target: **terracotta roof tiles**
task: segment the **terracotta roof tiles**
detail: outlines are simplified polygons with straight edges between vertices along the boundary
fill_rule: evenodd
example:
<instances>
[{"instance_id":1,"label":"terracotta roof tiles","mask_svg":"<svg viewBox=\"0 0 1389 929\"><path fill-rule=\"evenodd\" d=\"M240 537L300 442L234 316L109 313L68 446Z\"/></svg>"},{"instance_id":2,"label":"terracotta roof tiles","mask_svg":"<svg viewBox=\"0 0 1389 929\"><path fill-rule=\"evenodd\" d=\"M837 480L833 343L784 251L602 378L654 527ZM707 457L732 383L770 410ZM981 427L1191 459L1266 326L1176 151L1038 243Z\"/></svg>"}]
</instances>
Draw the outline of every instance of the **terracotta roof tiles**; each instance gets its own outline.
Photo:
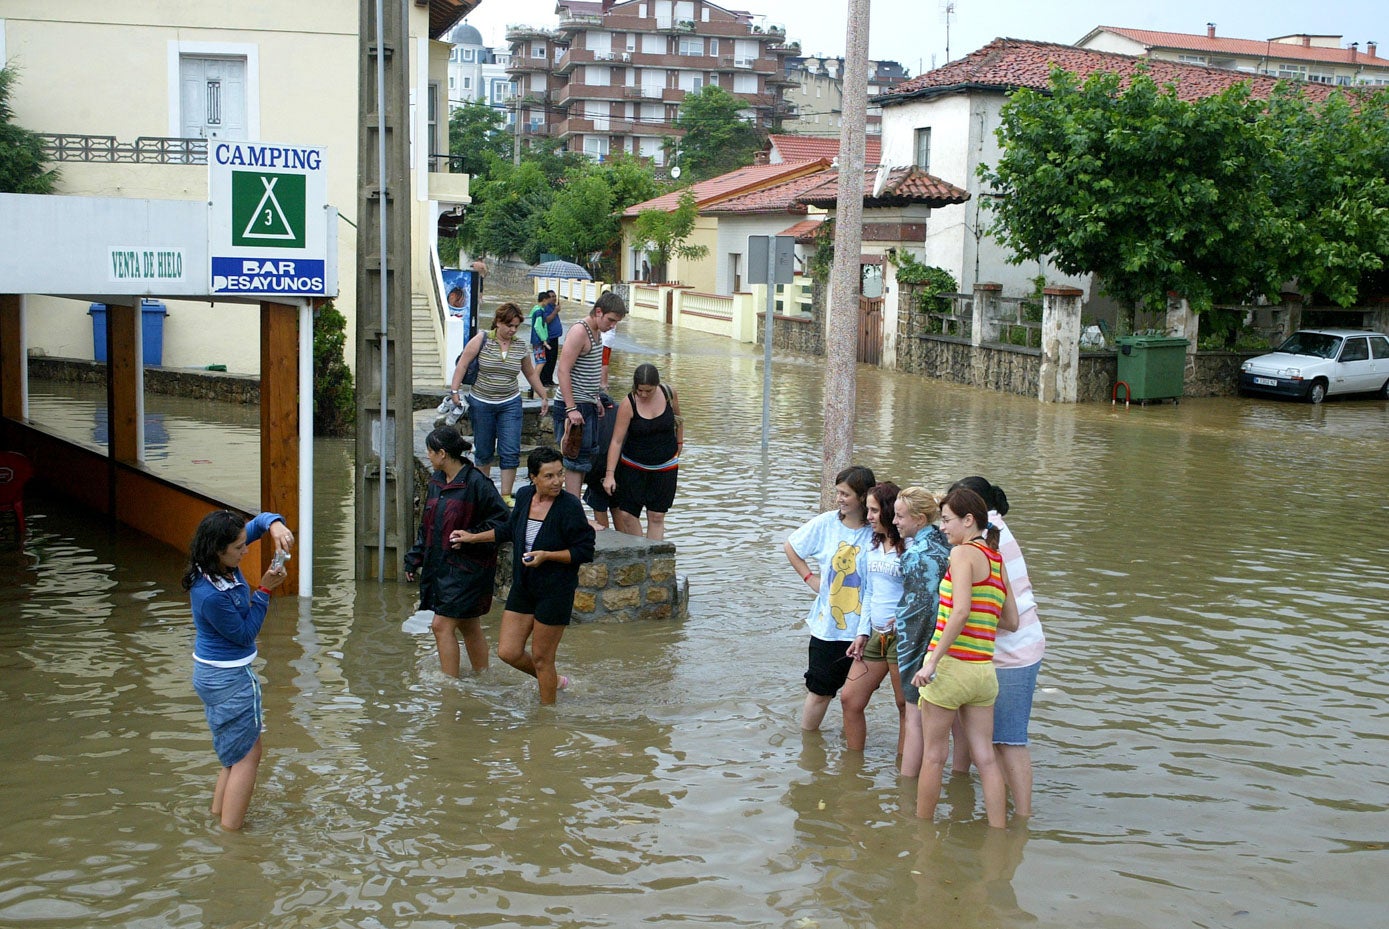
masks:
<instances>
[{"instance_id":1,"label":"terracotta roof tiles","mask_svg":"<svg viewBox=\"0 0 1389 929\"><path fill-rule=\"evenodd\" d=\"M785 134L772 134L768 138L786 162L802 161L823 159L832 160L838 156L840 143L838 138ZM865 139L865 165L877 165L881 159L881 138L869 137Z\"/></svg>"},{"instance_id":2,"label":"terracotta roof tiles","mask_svg":"<svg viewBox=\"0 0 1389 929\"><path fill-rule=\"evenodd\" d=\"M1209 55L1235 55L1245 57L1267 57L1273 59L1303 60L1347 65L1354 64L1389 68L1389 60L1363 51L1353 51L1347 48L1311 46L1288 42L1218 37L1213 38L1203 34L1190 34L1105 26L1093 31L1098 32L1106 31L1125 37L1149 47L1177 49Z\"/></svg>"},{"instance_id":3,"label":"terracotta roof tiles","mask_svg":"<svg viewBox=\"0 0 1389 929\"><path fill-rule=\"evenodd\" d=\"M901 205L909 203L923 203L933 207L962 203L971 198L968 192L923 170L917 165L889 168L881 188L877 188L879 168L865 170L864 189L864 204L865 208ZM801 203L826 208L836 206L838 193L838 171L825 172L825 179L798 197Z\"/></svg>"},{"instance_id":4,"label":"terracotta roof tiles","mask_svg":"<svg viewBox=\"0 0 1389 929\"><path fill-rule=\"evenodd\" d=\"M634 217L644 210L655 209L675 211L685 190L693 192L697 205L702 209L740 195L764 189L791 179L816 172L824 168L827 163L821 161L748 166L632 206L624 210L623 217Z\"/></svg>"},{"instance_id":5,"label":"terracotta roof tiles","mask_svg":"<svg viewBox=\"0 0 1389 929\"><path fill-rule=\"evenodd\" d=\"M1276 78L1202 66L1084 49L1071 46L1006 38L998 38L967 56L902 83L873 100L886 106L904 103L912 99L971 88L994 89L1005 92L1022 87L1046 89L1053 65L1084 78L1095 72L1107 72L1131 75L1138 71L1140 62L1159 85L1176 84L1178 97L1190 101L1212 95L1238 83L1249 83L1253 97L1267 97L1280 82ZM1298 86L1310 97L1323 99L1336 89L1327 85L1299 82Z\"/></svg>"},{"instance_id":6,"label":"terracotta roof tiles","mask_svg":"<svg viewBox=\"0 0 1389 929\"><path fill-rule=\"evenodd\" d=\"M779 236L793 236L798 244L808 244L813 242L826 218L825 216L816 216L799 222L778 233Z\"/></svg>"},{"instance_id":7,"label":"terracotta roof tiles","mask_svg":"<svg viewBox=\"0 0 1389 929\"><path fill-rule=\"evenodd\" d=\"M822 170L749 193L723 200L707 208L702 212L722 214L778 213L783 212L806 213L806 206L797 199L800 195L822 183L826 177L835 177L835 172L827 167Z\"/></svg>"}]
</instances>

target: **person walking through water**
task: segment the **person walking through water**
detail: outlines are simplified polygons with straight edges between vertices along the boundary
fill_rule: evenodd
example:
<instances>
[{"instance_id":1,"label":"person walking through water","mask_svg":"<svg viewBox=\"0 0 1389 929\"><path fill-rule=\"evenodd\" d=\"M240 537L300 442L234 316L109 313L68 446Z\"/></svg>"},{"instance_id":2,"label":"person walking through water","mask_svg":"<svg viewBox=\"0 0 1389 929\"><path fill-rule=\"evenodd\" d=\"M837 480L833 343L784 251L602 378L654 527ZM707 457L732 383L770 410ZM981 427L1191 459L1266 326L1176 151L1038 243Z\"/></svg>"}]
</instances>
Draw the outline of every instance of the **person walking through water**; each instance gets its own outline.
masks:
<instances>
[{"instance_id":1,"label":"person walking through water","mask_svg":"<svg viewBox=\"0 0 1389 929\"><path fill-rule=\"evenodd\" d=\"M492 460L496 456L500 465L500 490L504 501L510 506L516 473L519 466L524 414L518 376L522 375L542 397L540 416L548 414L549 402L527 347L515 337L522 320L520 307L513 303L503 303L496 309L491 332L480 332L467 342L457 360L450 384L451 394L457 400L467 368L476 359L478 363L476 380L467 396L469 416L473 431L474 463L485 478L490 478Z\"/></svg>"},{"instance_id":2,"label":"person walking through water","mask_svg":"<svg viewBox=\"0 0 1389 929\"><path fill-rule=\"evenodd\" d=\"M459 544L451 538L456 529L478 532L494 529L506 520L509 513L493 483L465 458L469 445L453 426L443 426L432 431L426 438L427 459L433 470L427 487L423 516L414 545L404 557L406 580L420 579L420 609L434 612L431 626L443 674L458 678L461 667L459 633L474 673L488 668L489 648L480 620L491 608L497 558L495 545L483 543Z\"/></svg>"},{"instance_id":3,"label":"person walking through water","mask_svg":"<svg viewBox=\"0 0 1389 929\"><path fill-rule=\"evenodd\" d=\"M563 489L564 475L559 453L551 447L539 446L530 453L527 464L531 483L517 492L517 503L508 521L495 529L476 534L456 530L452 538L466 544L493 541L512 544L513 581L503 614L498 653L504 662L536 678L541 704L554 704L558 691L568 688L570 679L556 672L557 649L571 618L580 565L593 560L596 538L579 499Z\"/></svg>"},{"instance_id":4,"label":"person walking through water","mask_svg":"<svg viewBox=\"0 0 1389 929\"><path fill-rule=\"evenodd\" d=\"M607 455L607 468L602 487L613 500L613 514L618 530L631 535L642 536L640 517L644 508L647 513L647 539L664 540L665 518L675 497L678 477L679 457L683 449L683 423L680 416L678 396L673 389L661 383L657 367L643 362L634 372L632 389L625 402L619 406Z\"/></svg>"},{"instance_id":5,"label":"person walking through water","mask_svg":"<svg viewBox=\"0 0 1389 929\"><path fill-rule=\"evenodd\" d=\"M614 292L605 292L598 298L588 316L572 327L560 353L555 400L551 408L557 442L564 449L566 429L578 430L576 447L565 453L563 460L565 490L577 498L597 450L599 433L598 418L604 414L600 404L602 356L601 334L613 330L628 313L625 301Z\"/></svg>"},{"instance_id":6,"label":"person walking through water","mask_svg":"<svg viewBox=\"0 0 1389 929\"><path fill-rule=\"evenodd\" d=\"M952 546L948 569L941 583L936 627L923 665L912 680L920 690L924 750L917 795L916 816L932 820L939 798L944 767L948 755L951 724L958 710L964 727L964 733L979 772L989 826L999 828L1006 826L1006 798L1004 781L992 748L993 706L999 688L992 663L996 631L1017 629L1018 619L1015 598L1010 591L1008 573L997 550L999 533L988 521L986 502L970 489L959 488L946 494L941 504L941 525Z\"/></svg>"},{"instance_id":7,"label":"person walking through water","mask_svg":"<svg viewBox=\"0 0 1389 929\"><path fill-rule=\"evenodd\" d=\"M857 635L867 552L872 540L872 530L867 521L866 495L876 482L871 468L853 465L837 474L835 483L836 509L818 515L791 534L784 546L786 556L800 578L816 595L805 620L810 636L801 727L803 731L818 731L830 703L844 685L853 661L849 653ZM818 564L821 574L817 576L806 562L813 558Z\"/></svg>"},{"instance_id":8,"label":"person walking through water","mask_svg":"<svg viewBox=\"0 0 1389 929\"><path fill-rule=\"evenodd\" d=\"M529 319L531 331L530 340L533 348L538 352L543 348L544 359L541 364L540 379L545 388L553 387L556 367L560 353L559 339L563 331L557 295L552 289L538 293L537 298L538 302L532 309Z\"/></svg>"},{"instance_id":9,"label":"person walking through water","mask_svg":"<svg viewBox=\"0 0 1389 929\"><path fill-rule=\"evenodd\" d=\"M243 826L261 762L263 719L260 682L251 666L257 656L256 640L267 615L271 594L287 577L283 566L271 566L253 592L239 569L248 547L268 531L277 552L289 553L294 537L279 514L263 513L248 522L243 516L224 509L207 514L200 522L190 543L188 561L180 586L189 593L195 633L192 684L204 706L207 721L221 768L214 789L211 810L225 830L238 830Z\"/></svg>"}]
</instances>

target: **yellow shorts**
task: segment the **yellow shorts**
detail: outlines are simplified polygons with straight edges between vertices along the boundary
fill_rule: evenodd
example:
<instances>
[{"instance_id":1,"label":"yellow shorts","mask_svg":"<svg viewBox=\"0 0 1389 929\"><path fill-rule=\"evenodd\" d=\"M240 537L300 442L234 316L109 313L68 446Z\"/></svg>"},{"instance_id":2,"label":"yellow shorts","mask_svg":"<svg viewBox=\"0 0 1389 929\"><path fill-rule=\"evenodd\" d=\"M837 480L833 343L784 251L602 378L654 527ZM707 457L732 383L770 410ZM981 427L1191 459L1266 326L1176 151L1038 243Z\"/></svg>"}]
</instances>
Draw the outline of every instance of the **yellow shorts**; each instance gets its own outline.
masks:
<instances>
[{"instance_id":1,"label":"yellow shorts","mask_svg":"<svg viewBox=\"0 0 1389 929\"><path fill-rule=\"evenodd\" d=\"M933 680L920 691L919 706L928 703L947 709L953 710L965 705L984 707L992 706L998 694L997 678L991 661L964 661L947 655L940 660Z\"/></svg>"}]
</instances>

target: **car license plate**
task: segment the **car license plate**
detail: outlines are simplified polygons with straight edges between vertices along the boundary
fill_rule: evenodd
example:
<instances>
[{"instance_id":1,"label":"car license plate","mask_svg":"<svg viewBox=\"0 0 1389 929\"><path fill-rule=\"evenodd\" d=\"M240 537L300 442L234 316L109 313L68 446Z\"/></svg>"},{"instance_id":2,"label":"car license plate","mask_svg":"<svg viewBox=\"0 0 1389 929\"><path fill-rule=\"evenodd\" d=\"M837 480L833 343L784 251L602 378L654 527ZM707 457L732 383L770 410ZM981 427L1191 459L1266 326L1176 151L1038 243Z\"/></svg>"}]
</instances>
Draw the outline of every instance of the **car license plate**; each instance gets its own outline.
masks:
<instances>
[{"instance_id":1,"label":"car license plate","mask_svg":"<svg viewBox=\"0 0 1389 929\"><path fill-rule=\"evenodd\" d=\"M1274 378L1259 377L1253 377L1253 381L1256 385L1274 387L1278 386L1278 381Z\"/></svg>"}]
</instances>

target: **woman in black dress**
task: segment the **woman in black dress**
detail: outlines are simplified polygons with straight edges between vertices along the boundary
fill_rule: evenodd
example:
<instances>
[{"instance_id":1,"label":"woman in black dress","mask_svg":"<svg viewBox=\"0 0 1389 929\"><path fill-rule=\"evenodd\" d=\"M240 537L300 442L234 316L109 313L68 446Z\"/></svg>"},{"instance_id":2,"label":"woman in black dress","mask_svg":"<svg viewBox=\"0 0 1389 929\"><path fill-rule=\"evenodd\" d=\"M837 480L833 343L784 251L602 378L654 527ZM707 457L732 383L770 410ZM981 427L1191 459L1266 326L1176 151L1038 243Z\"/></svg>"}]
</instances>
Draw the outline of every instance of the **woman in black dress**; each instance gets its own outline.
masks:
<instances>
[{"instance_id":1,"label":"woman in black dress","mask_svg":"<svg viewBox=\"0 0 1389 929\"><path fill-rule=\"evenodd\" d=\"M620 532L642 536L640 517L643 507L647 513L647 538L658 541L664 538L665 517L675 497L680 453L683 449L683 430L677 392L661 383L657 367L649 363L638 366L634 373L634 386L626 401L619 406L609 449L604 487L613 500L615 523Z\"/></svg>"},{"instance_id":2,"label":"woman in black dress","mask_svg":"<svg viewBox=\"0 0 1389 929\"><path fill-rule=\"evenodd\" d=\"M426 439L428 461L434 470L429 482L423 517L415 545L405 556L406 580L420 579L421 609L435 612L431 625L443 673L456 678L460 673L459 632L474 672L488 668L489 647L479 619L491 609L497 556L495 544L488 541L461 543L453 537L463 530L473 533L490 532L505 522L509 513L494 485L465 456L470 446L454 427L446 426L434 430Z\"/></svg>"},{"instance_id":3,"label":"woman in black dress","mask_svg":"<svg viewBox=\"0 0 1389 929\"><path fill-rule=\"evenodd\" d=\"M531 483L517 492L515 507L506 523L482 533L455 532L452 538L465 544L494 541L513 544L513 579L502 620L498 653L503 662L537 678L541 704L554 704L557 691L567 687L570 680L556 672L556 651L571 617L580 564L594 560L595 533L578 498L564 490L564 472L561 454L552 447L540 446L530 453L527 464Z\"/></svg>"}]
</instances>

